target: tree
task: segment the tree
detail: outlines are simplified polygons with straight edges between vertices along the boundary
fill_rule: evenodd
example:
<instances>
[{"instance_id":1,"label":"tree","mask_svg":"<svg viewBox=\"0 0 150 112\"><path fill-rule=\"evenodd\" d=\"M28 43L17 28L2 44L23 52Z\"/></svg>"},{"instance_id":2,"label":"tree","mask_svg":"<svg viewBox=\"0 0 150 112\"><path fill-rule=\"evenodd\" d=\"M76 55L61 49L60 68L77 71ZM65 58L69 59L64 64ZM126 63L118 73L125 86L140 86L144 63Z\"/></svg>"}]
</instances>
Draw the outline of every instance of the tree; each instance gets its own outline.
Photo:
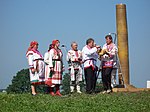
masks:
<instances>
[{"instance_id":1,"label":"tree","mask_svg":"<svg viewBox=\"0 0 150 112\"><path fill-rule=\"evenodd\" d=\"M19 71L16 75L17 76L14 76L12 80L12 84L9 85L6 90L8 94L9 93L26 93L31 92L31 86L29 74L29 69L23 69ZM45 86L37 86L36 88L38 92L43 93L45 92Z\"/></svg>"},{"instance_id":2,"label":"tree","mask_svg":"<svg viewBox=\"0 0 150 112\"><path fill-rule=\"evenodd\" d=\"M14 76L12 80L12 84L9 85L6 90L8 93L17 93L30 92L31 88L30 87L29 72L29 69L23 69L17 73L16 76Z\"/></svg>"},{"instance_id":3,"label":"tree","mask_svg":"<svg viewBox=\"0 0 150 112\"><path fill-rule=\"evenodd\" d=\"M68 73L65 73L64 77L63 75L63 80L62 84L63 82L62 87L62 93L65 94L69 94L70 92L70 75Z\"/></svg>"}]
</instances>

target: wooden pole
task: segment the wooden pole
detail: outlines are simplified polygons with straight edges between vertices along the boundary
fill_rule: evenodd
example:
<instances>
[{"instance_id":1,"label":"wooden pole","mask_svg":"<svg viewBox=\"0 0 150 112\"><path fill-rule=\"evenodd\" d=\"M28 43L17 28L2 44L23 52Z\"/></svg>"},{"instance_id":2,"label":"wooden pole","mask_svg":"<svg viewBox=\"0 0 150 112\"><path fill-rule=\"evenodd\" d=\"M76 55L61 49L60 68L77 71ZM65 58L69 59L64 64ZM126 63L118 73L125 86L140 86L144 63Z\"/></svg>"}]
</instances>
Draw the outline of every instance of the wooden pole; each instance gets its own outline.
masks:
<instances>
[{"instance_id":1,"label":"wooden pole","mask_svg":"<svg viewBox=\"0 0 150 112\"><path fill-rule=\"evenodd\" d=\"M117 4L116 7L116 21L117 29L118 45L118 53L120 61L121 69L124 80L124 84L127 85L131 84L130 83L129 74L129 60L128 45L128 31L127 24L126 9L126 5L124 4ZM120 76L119 78L119 82L121 83L121 79L122 80Z\"/></svg>"}]
</instances>

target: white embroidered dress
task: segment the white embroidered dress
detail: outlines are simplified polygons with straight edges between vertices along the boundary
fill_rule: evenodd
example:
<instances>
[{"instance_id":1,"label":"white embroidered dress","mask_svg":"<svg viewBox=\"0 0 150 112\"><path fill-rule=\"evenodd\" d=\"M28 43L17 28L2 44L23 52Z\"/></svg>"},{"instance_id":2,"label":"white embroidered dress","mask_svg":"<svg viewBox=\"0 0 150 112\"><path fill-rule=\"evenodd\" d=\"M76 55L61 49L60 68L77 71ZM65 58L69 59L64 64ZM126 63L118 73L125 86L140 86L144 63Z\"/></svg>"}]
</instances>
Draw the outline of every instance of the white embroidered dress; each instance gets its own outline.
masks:
<instances>
[{"instance_id":1,"label":"white embroidered dress","mask_svg":"<svg viewBox=\"0 0 150 112\"><path fill-rule=\"evenodd\" d=\"M49 55L49 67L51 67L55 70L52 72L50 71L49 79L50 77L52 81L52 84L55 84L53 85L58 84L62 84L62 74L63 70L62 55L63 55L60 49L57 50L53 48L53 49L50 50Z\"/></svg>"},{"instance_id":2,"label":"white embroidered dress","mask_svg":"<svg viewBox=\"0 0 150 112\"><path fill-rule=\"evenodd\" d=\"M45 81L44 68L44 63L43 59L44 61L43 57L38 50L37 50L31 49L33 50L28 51L26 55L26 56L28 60L30 75L30 79L31 83L37 83L44 82ZM33 68L36 70L35 73L34 73L30 70Z\"/></svg>"},{"instance_id":3,"label":"white embroidered dress","mask_svg":"<svg viewBox=\"0 0 150 112\"><path fill-rule=\"evenodd\" d=\"M47 81L49 77L50 73L49 62L49 51L47 51L44 55L45 68L45 81Z\"/></svg>"}]
</instances>

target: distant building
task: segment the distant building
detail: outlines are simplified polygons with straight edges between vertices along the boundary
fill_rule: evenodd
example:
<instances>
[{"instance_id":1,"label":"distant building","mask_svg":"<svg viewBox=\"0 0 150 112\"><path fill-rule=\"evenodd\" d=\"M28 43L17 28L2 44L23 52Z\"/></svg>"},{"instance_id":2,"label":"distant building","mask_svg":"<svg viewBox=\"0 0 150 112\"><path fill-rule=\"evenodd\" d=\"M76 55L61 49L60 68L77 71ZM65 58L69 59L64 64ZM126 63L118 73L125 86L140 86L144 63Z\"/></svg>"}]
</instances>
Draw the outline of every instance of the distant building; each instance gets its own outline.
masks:
<instances>
[{"instance_id":1,"label":"distant building","mask_svg":"<svg viewBox=\"0 0 150 112\"><path fill-rule=\"evenodd\" d=\"M150 81L147 81L147 88L150 88Z\"/></svg>"},{"instance_id":2,"label":"distant building","mask_svg":"<svg viewBox=\"0 0 150 112\"><path fill-rule=\"evenodd\" d=\"M5 93L6 91L6 89L0 89L0 93L1 92Z\"/></svg>"},{"instance_id":3,"label":"distant building","mask_svg":"<svg viewBox=\"0 0 150 112\"><path fill-rule=\"evenodd\" d=\"M6 90L1 91L4 93L6 93Z\"/></svg>"}]
</instances>

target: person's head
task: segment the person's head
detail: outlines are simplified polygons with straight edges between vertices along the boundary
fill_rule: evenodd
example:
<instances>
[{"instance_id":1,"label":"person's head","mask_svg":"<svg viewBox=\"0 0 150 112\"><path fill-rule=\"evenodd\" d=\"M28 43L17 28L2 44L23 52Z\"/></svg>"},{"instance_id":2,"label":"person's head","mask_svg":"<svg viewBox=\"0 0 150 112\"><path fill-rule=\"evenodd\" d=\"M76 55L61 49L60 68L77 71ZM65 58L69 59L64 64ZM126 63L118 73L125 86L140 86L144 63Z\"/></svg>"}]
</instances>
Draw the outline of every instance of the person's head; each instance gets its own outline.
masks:
<instances>
[{"instance_id":1,"label":"person's head","mask_svg":"<svg viewBox=\"0 0 150 112\"><path fill-rule=\"evenodd\" d=\"M106 42L108 45L112 43L113 42L112 37L111 35L107 35L105 36Z\"/></svg>"},{"instance_id":2,"label":"person's head","mask_svg":"<svg viewBox=\"0 0 150 112\"><path fill-rule=\"evenodd\" d=\"M52 43L51 45L50 43L48 51L50 51L53 47Z\"/></svg>"},{"instance_id":3,"label":"person's head","mask_svg":"<svg viewBox=\"0 0 150 112\"><path fill-rule=\"evenodd\" d=\"M60 45L60 41L58 40L54 40L53 39L52 44L54 48L58 48Z\"/></svg>"},{"instance_id":4,"label":"person's head","mask_svg":"<svg viewBox=\"0 0 150 112\"><path fill-rule=\"evenodd\" d=\"M94 47L94 39L90 38L86 41L86 46L87 44L90 48Z\"/></svg>"},{"instance_id":5,"label":"person's head","mask_svg":"<svg viewBox=\"0 0 150 112\"><path fill-rule=\"evenodd\" d=\"M30 48L33 49L37 50L38 48L38 42L34 41L33 40L30 44Z\"/></svg>"},{"instance_id":6,"label":"person's head","mask_svg":"<svg viewBox=\"0 0 150 112\"><path fill-rule=\"evenodd\" d=\"M33 49L36 50L38 49L38 42L37 41L34 41L30 42L30 45L26 53L31 50Z\"/></svg>"},{"instance_id":7,"label":"person's head","mask_svg":"<svg viewBox=\"0 0 150 112\"><path fill-rule=\"evenodd\" d=\"M76 51L78 47L78 44L76 42L72 42L71 44L72 50L75 50Z\"/></svg>"}]
</instances>

